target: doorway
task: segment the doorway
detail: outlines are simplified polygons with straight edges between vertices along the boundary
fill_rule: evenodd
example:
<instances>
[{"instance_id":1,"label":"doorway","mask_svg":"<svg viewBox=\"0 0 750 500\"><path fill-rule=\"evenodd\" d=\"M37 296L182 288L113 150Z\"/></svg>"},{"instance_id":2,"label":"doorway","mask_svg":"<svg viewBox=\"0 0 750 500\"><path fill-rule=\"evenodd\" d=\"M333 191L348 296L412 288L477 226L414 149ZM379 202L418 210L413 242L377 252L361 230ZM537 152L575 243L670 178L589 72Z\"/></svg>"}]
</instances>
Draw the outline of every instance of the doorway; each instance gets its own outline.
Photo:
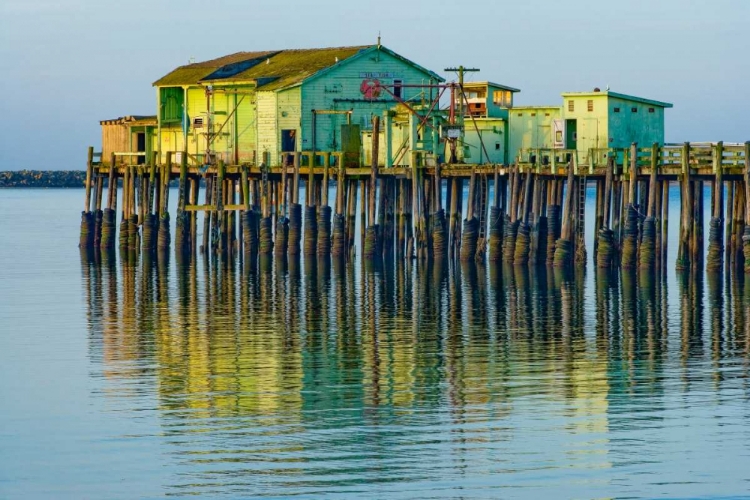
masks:
<instances>
[{"instance_id":1,"label":"doorway","mask_svg":"<svg viewBox=\"0 0 750 500\"><path fill-rule=\"evenodd\" d=\"M566 122L566 136L565 149L577 149L577 119L567 119Z\"/></svg>"},{"instance_id":2,"label":"doorway","mask_svg":"<svg viewBox=\"0 0 750 500\"><path fill-rule=\"evenodd\" d=\"M292 153L296 150L296 129L286 129L281 131L281 150L284 155L284 161L286 165L292 164L293 159Z\"/></svg>"},{"instance_id":3,"label":"doorway","mask_svg":"<svg viewBox=\"0 0 750 500\"><path fill-rule=\"evenodd\" d=\"M145 157L146 149L146 136L145 132L137 132L136 135L136 146L137 144L136 152L142 152L144 153L143 157L142 155L137 156L137 164L145 164L146 156Z\"/></svg>"}]
</instances>

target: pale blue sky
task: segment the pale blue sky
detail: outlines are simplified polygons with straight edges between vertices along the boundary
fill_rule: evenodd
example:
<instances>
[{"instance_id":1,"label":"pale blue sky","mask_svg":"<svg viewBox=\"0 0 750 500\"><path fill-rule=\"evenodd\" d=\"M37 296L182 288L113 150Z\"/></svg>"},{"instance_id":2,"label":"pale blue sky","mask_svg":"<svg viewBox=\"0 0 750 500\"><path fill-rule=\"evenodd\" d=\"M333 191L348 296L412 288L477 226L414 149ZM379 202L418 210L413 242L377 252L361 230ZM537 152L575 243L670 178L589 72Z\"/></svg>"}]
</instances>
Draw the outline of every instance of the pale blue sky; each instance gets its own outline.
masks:
<instances>
[{"instance_id":1,"label":"pale blue sky","mask_svg":"<svg viewBox=\"0 0 750 500\"><path fill-rule=\"evenodd\" d=\"M669 142L718 140L741 142L750 138L750 0L631 0L615 2L603 0L524 0L513 2L484 0L455 2L387 0L369 1L287 1L103 0L0 0L0 70L3 76L0 103L0 169L83 169L87 145L100 149L99 120L130 114L155 114L155 92L150 83L190 58L207 59L238 51L347 45L374 43L380 30L384 45L440 74L443 68L459 64L481 67L475 79L491 80L523 89L516 99L518 104L560 104L560 92L590 90L596 86L674 103L675 108L667 111L667 138Z\"/></svg>"}]
</instances>

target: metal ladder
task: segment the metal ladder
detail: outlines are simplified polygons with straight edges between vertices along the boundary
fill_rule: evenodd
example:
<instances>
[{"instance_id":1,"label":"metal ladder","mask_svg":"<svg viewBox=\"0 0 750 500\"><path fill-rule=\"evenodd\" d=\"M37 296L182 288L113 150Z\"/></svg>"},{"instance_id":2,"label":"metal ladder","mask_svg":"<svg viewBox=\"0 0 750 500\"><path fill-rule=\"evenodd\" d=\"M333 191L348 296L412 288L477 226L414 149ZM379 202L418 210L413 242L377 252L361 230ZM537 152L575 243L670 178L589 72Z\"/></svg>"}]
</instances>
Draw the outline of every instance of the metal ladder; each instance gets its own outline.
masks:
<instances>
[{"instance_id":1,"label":"metal ladder","mask_svg":"<svg viewBox=\"0 0 750 500\"><path fill-rule=\"evenodd\" d=\"M478 206L478 215L479 227L478 238L481 240L485 240L487 236L486 234L487 228L487 209L488 183L489 183L487 174L480 174L477 188L479 189L478 197L479 201Z\"/></svg>"}]
</instances>

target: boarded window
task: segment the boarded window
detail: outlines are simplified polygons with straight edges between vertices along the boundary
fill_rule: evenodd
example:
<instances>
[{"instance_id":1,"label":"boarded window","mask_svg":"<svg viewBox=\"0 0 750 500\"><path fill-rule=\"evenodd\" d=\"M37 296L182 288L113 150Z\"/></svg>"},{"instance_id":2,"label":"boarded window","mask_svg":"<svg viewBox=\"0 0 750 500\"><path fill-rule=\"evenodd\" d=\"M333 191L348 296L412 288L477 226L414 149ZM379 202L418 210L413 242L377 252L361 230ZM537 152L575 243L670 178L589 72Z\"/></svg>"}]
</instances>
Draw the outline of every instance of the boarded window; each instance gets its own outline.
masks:
<instances>
[{"instance_id":1,"label":"boarded window","mask_svg":"<svg viewBox=\"0 0 750 500\"><path fill-rule=\"evenodd\" d=\"M655 108L651 107L648 110L649 113L655 113Z\"/></svg>"},{"instance_id":2,"label":"boarded window","mask_svg":"<svg viewBox=\"0 0 750 500\"><path fill-rule=\"evenodd\" d=\"M573 100L569 100L568 103L568 110L569 112L573 112L574 110L574 102Z\"/></svg>"},{"instance_id":3,"label":"boarded window","mask_svg":"<svg viewBox=\"0 0 750 500\"><path fill-rule=\"evenodd\" d=\"M637 107L633 107L632 109L631 107L631 111L632 113L636 113L638 112L638 108Z\"/></svg>"},{"instance_id":4,"label":"boarded window","mask_svg":"<svg viewBox=\"0 0 750 500\"><path fill-rule=\"evenodd\" d=\"M620 113L620 109L619 107L615 107L614 109L614 113Z\"/></svg>"},{"instance_id":5,"label":"boarded window","mask_svg":"<svg viewBox=\"0 0 750 500\"><path fill-rule=\"evenodd\" d=\"M182 88L174 87L160 88L161 96L161 123L179 123L182 121L182 117L184 102L184 91Z\"/></svg>"},{"instance_id":6,"label":"boarded window","mask_svg":"<svg viewBox=\"0 0 750 500\"><path fill-rule=\"evenodd\" d=\"M594 108L594 101L592 100L588 100L587 103L587 111L589 112L593 112Z\"/></svg>"}]
</instances>

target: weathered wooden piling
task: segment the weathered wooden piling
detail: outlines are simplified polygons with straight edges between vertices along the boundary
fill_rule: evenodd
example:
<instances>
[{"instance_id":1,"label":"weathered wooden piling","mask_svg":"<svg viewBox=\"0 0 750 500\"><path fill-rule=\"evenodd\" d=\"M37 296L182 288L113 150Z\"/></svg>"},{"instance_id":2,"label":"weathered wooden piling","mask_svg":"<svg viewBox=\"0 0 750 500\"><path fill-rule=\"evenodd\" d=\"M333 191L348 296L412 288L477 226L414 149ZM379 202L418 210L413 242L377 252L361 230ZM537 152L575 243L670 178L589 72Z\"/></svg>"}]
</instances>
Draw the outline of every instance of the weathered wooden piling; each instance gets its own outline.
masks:
<instances>
[{"instance_id":1,"label":"weathered wooden piling","mask_svg":"<svg viewBox=\"0 0 750 500\"><path fill-rule=\"evenodd\" d=\"M692 182L690 179L690 167L689 163L690 153L690 147L689 143L684 143L682 147L681 156L681 171L679 180L680 194L680 225L678 247L678 252L676 262L676 268L678 271L690 269L691 265L690 257L691 253L692 225L691 215L693 202L692 199L693 195Z\"/></svg>"},{"instance_id":2,"label":"weathered wooden piling","mask_svg":"<svg viewBox=\"0 0 750 500\"><path fill-rule=\"evenodd\" d=\"M638 194L637 170L638 166L637 159L638 155L637 144L633 143L630 150L630 165L624 230L621 259L621 265L623 269L631 269L635 268L637 264L638 248L638 222L639 216L636 206L637 192Z\"/></svg>"},{"instance_id":3,"label":"weathered wooden piling","mask_svg":"<svg viewBox=\"0 0 750 500\"><path fill-rule=\"evenodd\" d=\"M469 183L469 189L467 203L467 216L463 223L463 228L461 240L460 255L460 261L466 261L474 260L476 255L479 229L479 221L474 215L474 204L476 192L476 172L472 171Z\"/></svg>"},{"instance_id":4,"label":"weathered wooden piling","mask_svg":"<svg viewBox=\"0 0 750 500\"><path fill-rule=\"evenodd\" d=\"M372 259L381 254L379 238L379 226L376 222L376 206L377 184L378 166L379 144L380 116L375 115L372 120L372 144L371 167L367 208L368 206L368 220L369 224L366 230L363 251L364 258Z\"/></svg>"},{"instance_id":5,"label":"weathered wooden piling","mask_svg":"<svg viewBox=\"0 0 750 500\"><path fill-rule=\"evenodd\" d=\"M271 165L267 153L261 165L190 164L184 151L177 170L172 170L172 152L152 157L146 164L131 164L114 153L108 162L95 162L91 151L79 241L82 248L110 249L114 246L117 213L121 218L119 247L129 260L140 251L146 257L155 249L169 248L169 182L178 179L175 246L179 256L193 254L198 241L197 212L204 211L202 250L231 257L237 247L245 254L305 255L352 257L357 247L368 260L393 255L398 259L442 260L447 256L466 261L488 259L522 267L545 263L560 267L585 261L584 229L588 210L594 206L594 260L597 267L641 268L640 276L662 275L666 267L670 181L680 181L680 235L677 245L677 268L699 270L705 258L708 271L750 269L750 157L749 145L654 145L650 148L608 149L605 165L578 165L578 156L572 152L552 153L552 166L545 151L530 162L519 157L513 166L434 164L432 155L413 150L408 165L378 165L378 120L373 120L372 163L367 167L346 162L339 152L296 153L286 156L281 166ZM704 253L703 185L710 180L712 188L708 254ZM307 202L299 204L300 170L306 181ZM596 185L596 202L586 207L587 186ZM560 156L567 158L567 177L560 177ZM118 183L122 181L122 206L118 207ZM468 197L463 193L464 181L468 182ZM361 229L359 240L355 234L356 223ZM198 201L205 186L204 204ZM167 158L161 166L157 158Z\"/></svg>"},{"instance_id":6,"label":"weathered wooden piling","mask_svg":"<svg viewBox=\"0 0 750 500\"><path fill-rule=\"evenodd\" d=\"M448 235L449 237L448 225L442 203L442 183L439 164L435 167L434 184L434 197L435 201L434 206L434 212L431 218L432 254L437 259L445 259L448 255Z\"/></svg>"},{"instance_id":7,"label":"weathered wooden piling","mask_svg":"<svg viewBox=\"0 0 750 500\"><path fill-rule=\"evenodd\" d=\"M523 191L523 201L521 209L521 215L516 234L516 238L513 259L514 265L524 265L528 264L530 252L531 236L531 229L529 223L529 214L532 198L534 179L534 173L528 172L525 179Z\"/></svg>"},{"instance_id":8,"label":"weathered wooden piling","mask_svg":"<svg viewBox=\"0 0 750 500\"><path fill-rule=\"evenodd\" d=\"M610 207L613 196L612 191L612 184L614 172L614 158L608 157L607 168L603 185L602 203L601 226L597 233L598 242L596 254L597 267L602 268L608 268L614 265L615 248L614 233L610 226Z\"/></svg>"},{"instance_id":9,"label":"weathered wooden piling","mask_svg":"<svg viewBox=\"0 0 750 500\"><path fill-rule=\"evenodd\" d=\"M656 261L656 247L657 235L656 230L657 198L657 160L659 153L659 148L658 144L654 144L652 148L651 162L651 170L649 182L648 193L647 215L643 222L639 253L639 268L648 272L653 271Z\"/></svg>"},{"instance_id":10,"label":"weathered wooden piling","mask_svg":"<svg viewBox=\"0 0 750 500\"><path fill-rule=\"evenodd\" d=\"M501 193L505 188L501 183L499 172L499 165L495 165L493 180L493 204L491 208L488 222L489 228L489 260L493 262L501 261L502 256L502 243L504 212L500 206L501 200Z\"/></svg>"},{"instance_id":11,"label":"weathered wooden piling","mask_svg":"<svg viewBox=\"0 0 750 500\"><path fill-rule=\"evenodd\" d=\"M509 181L510 196L509 213L506 213L503 225L504 232L502 240L503 248L503 260L508 263L512 263L514 259L517 234L520 222L517 218L518 214L519 197L518 188L520 176L517 166L513 165L511 171Z\"/></svg>"},{"instance_id":12,"label":"weathered wooden piling","mask_svg":"<svg viewBox=\"0 0 750 500\"><path fill-rule=\"evenodd\" d=\"M721 166L723 154L723 145L720 141L716 147L716 152L714 160L714 166L715 178L712 185L712 216L709 222L709 238L708 251L706 259L706 271L718 271L722 269L723 257L723 231L724 197L723 170Z\"/></svg>"},{"instance_id":13,"label":"weathered wooden piling","mask_svg":"<svg viewBox=\"0 0 750 500\"><path fill-rule=\"evenodd\" d=\"M565 192L565 200L564 209L562 215L562 222L561 226L560 237L555 243L554 266L560 268L569 267L573 262L574 253L573 240L573 225L572 216L574 197L574 166L572 158L568 165L568 169L567 184Z\"/></svg>"}]
</instances>

